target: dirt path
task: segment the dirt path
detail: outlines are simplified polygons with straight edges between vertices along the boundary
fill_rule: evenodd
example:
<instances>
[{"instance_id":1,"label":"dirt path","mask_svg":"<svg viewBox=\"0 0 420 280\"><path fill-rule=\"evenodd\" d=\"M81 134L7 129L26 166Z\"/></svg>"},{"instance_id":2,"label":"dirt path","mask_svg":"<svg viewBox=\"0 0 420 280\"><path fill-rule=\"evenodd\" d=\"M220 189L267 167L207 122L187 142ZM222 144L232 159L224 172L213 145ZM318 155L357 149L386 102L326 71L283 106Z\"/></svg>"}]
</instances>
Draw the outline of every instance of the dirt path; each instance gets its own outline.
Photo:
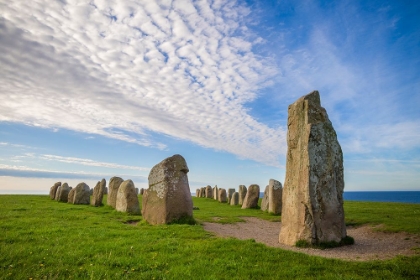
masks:
<instances>
[{"instance_id":1,"label":"dirt path","mask_svg":"<svg viewBox=\"0 0 420 280\"><path fill-rule=\"evenodd\" d=\"M348 260L355 260L362 261L384 259L389 259L399 255L409 255L420 254L420 240L420 236L406 233L387 233L375 231L371 226L351 227L347 227L347 234L355 239L355 244L350 246L346 246L323 250L317 249L297 248L292 246L288 246L278 243L278 236L281 226L281 222L271 222L252 217L242 217L246 222L231 224L203 223L204 229L215 234L220 237L232 237L240 239L252 239L271 247L276 247L318 256ZM412 248L419 248L415 250Z\"/></svg>"}]
</instances>

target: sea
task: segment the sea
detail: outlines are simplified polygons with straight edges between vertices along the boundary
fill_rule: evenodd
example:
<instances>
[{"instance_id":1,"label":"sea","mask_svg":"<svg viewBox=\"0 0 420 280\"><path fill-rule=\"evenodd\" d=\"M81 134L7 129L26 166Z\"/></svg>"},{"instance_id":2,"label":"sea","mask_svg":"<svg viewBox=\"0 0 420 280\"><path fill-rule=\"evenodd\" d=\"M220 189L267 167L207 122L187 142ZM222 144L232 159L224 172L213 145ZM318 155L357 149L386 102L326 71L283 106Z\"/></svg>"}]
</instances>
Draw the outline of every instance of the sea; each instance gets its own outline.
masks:
<instances>
[{"instance_id":1,"label":"sea","mask_svg":"<svg viewBox=\"0 0 420 280\"><path fill-rule=\"evenodd\" d=\"M420 191L350 191L348 192L344 192L344 201L360 201L381 202L388 202L411 203L415 203L420 204ZM261 192L259 197L263 197L263 193Z\"/></svg>"}]
</instances>

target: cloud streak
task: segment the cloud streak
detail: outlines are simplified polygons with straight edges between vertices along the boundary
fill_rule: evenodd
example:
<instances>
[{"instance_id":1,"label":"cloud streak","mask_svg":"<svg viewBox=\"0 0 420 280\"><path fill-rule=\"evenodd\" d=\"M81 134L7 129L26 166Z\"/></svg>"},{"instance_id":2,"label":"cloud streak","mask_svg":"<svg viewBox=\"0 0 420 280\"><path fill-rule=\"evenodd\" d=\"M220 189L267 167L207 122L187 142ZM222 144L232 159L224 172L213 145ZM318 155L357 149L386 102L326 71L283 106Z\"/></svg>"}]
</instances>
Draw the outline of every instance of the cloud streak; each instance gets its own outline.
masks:
<instances>
[{"instance_id":1,"label":"cloud streak","mask_svg":"<svg viewBox=\"0 0 420 280\"><path fill-rule=\"evenodd\" d=\"M244 19L250 12L248 8L233 1L173 1L168 4L164 1L121 1L116 4L107 4L101 1L91 1L77 4L73 1L51 3L38 0L27 4L23 2L11 2L1 7L4 12L0 20L0 51L6 55L0 57L0 91L7 94L0 95L0 121L19 122L34 126L68 129L85 133L97 134L144 146L166 149L167 145L150 135L154 132L234 154L242 158L247 158L273 165L278 165L280 156L285 152L285 129L273 128L259 122L249 115L243 104L257 98L256 92L267 84L268 80L276 74L276 69L268 60L258 56L252 52L254 35L248 33Z\"/></svg>"}]
</instances>

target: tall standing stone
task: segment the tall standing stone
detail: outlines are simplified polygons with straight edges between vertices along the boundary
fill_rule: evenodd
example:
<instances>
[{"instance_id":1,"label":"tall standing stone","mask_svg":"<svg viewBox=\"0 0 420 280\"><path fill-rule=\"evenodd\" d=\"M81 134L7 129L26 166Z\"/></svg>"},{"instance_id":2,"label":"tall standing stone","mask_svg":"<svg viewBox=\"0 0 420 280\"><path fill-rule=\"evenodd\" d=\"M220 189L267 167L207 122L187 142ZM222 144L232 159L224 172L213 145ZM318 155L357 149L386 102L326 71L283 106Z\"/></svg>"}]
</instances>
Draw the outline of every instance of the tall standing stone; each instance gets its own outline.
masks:
<instances>
[{"instance_id":1,"label":"tall standing stone","mask_svg":"<svg viewBox=\"0 0 420 280\"><path fill-rule=\"evenodd\" d=\"M227 201L227 194L225 189L224 188L220 188L219 191L219 202L224 203L228 202Z\"/></svg>"},{"instance_id":2,"label":"tall standing stone","mask_svg":"<svg viewBox=\"0 0 420 280\"><path fill-rule=\"evenodd\" d=\"M205 193L206 191L206 198L213 198L213 194L212 190L213 191L211 186L209 185L207 185L206 189Z\"/></svg>"},{"instance_id":3,"label":"tall standing stone","mask_svg":"<svg viewBox=\"0 0 420 280\"><path fill-rule=\"evenodd\" d=\"M200 189L196 189L196 197L200 197Z\"/></svg>"},{"instance_id":4,"label":"tall standing stone","mask_svg":"<svg viewBox=\"0 0 420 280\"><path fill-rule=\"evenodd\" d=\"M288 107L288 132L287 139L288 147L286 165L286 176L283 190L282 213L282 225L278 242L289 245L295 245L297 241L304 240L312 244L317 244L323 242L339 241L346 236L346 229L344 220L343 199L344 182L343 167L343 155L334 129L325 109L321 106L319 92L315 91L301 98Z\"/></svg>"},{"instance_id":5,"label":"tall standing stone","mask_svg":"<svg viewBox=\"0 0 420 280\"><path fill-rule=\"evenodd\" d=\"M204 187L203 186L200 190L200 197L205 198L206 196L206 188Z\"/></svg>"},{"instance_id":6,"label":"tall standing stone","mask_svg":"<svg viewBox=\"0 0 420 280\"><path fill-rule=\"evenodd\" d=\"M239 205L242 205L246 195L247 191L247 189L245 185L240 185L239 188Z\"/></svg>"},{"instance_id":7,"label":"tall standing stone","mask_svg":"<svg viewBox=\"0 0 420 280\"><path fill-rule=\"evenodd\" d=\"M270 179L269 183L268 196L269 200L268 207L268 212L274 214L281 214L282 204L282 196L283 188L280 182L276 180L272 179Z\"/></svg>"},{"instance_id":8,"label":"tall standing stone","mask_svg":"<svg viewBox=\"0 0 420 280\"><path fill-rule=\"evenodd\" d=\"M88 185L83 182L81 183L79 183L75 188L73 202L73 204L90 204L90 189Z\"/></svg>"},{"instance_id":9,"label":"tall standing stone","mask_svg":"<svg viewBox=\"0 0 420 280\"><path fill-rule=\"evenodd\" d=\"M68 195L67 203L69 203L73 204L74 200L75 188L71 188L71 189Z\"/></svg>"},{"instance_id":10,"label":"tall standing stone","mask_svg":"<svg viewBox=\"0 0 420 280\"><path fill-rule=\"evenodd\" d=\"M260 190L259 185L255 184L253 184L249 186L244 200L242 205L242 209L253 208L258 208L258 203Z\"/></svg>"},{"instance_id":11,"label":"tall standing stone","mask_svg":"<svg viewBox=\"0 0 420 280\"><path fill-rule=\"evenodd\" d=\"M229 204L232 196L235 191L235 189L233 188L229 188L227 192L227 201Z\"/></svg>"},{"instance_id":12,"label":"tall standing stone","mask_svg":"<svg viewBox=\"0 0 420 280\"><path fill-rule=\"evenodd\" d=\"M97 182L97 183L93 190L93 196L91 201L91 205L96 206L101 206L102 204L103 196L105 192L106 186L106 180L103 178L102 180Z\"/></svg>"},{"instance_id":13,"label":"tall standing stone","mask_svg":"<svg viewBox=\"0 0 420 280\"><path fill-rule=\"evenodd\" d=\"M139 203L138 196L136 192L136 189L132 180L127 180L122 183L121 183L117 194L116 205L115 209L118 211L122 212L126 212L132 214L140 214L140 208Z\"/></svg>"},{"instance_id":14,"label":"tall standing stone","mask_svg":"<svg viewBox=\"0 0 420 280\"><path fill-rule=\"evenodd\" d=\"M269 185L267 185L265 189L263 197L261 203L261 210L264 211L268 211L269 207Z\"/></svg>"},{"instance_id":15,"label":"tall standing stone","mask_svg":"<svg viewBox=\"0 0 420 280\"><path fill-rule=\"evenodd\" d=\"M61 185L59 186L58 187L56 191L55 198L53 198L57 201L58 201L61 190Z\"/></svg>"},{"instance_id":16,"label":"tall standing stone","mask_svg":"<svg viewBox=\"0 0 420 280\"><path fill-rule=\"evenodd\" d=\"M217 200L218 202L219 198L219 187L218 189L217 184L214 188L213 192L213 196L214 200Z\"/></svg>"},{"instance_id":17,"label":"tall standing stone","mask_svg":"<svg viewBox=\"0 0 420 280\"><path fill-rule=\"evenodd\" d=\"M233 205L238 205L239 201L239 194L238 192L234 192L230 200L230 205L235 206Z\"/></svg>"},{"instance_id":18,"label":"tall standing stone","mask_svg":"<svg viewBox=\"0 0 420 280\"><path fill-rule=\"evenodd\" d=\"M123 181L124 181L122 178L118 177L112 177L109 182L108 190L107 203L110 206L114 208L116 207L116 201L118 190L118 189Z\"/></svg>"},{"instance_id":19,"label":"tall standing stone","mask_svg":"<svg viewBox=\"0 0 420 280\"><path fill-rule=\"evenodd\" d=\"M57 189L60 185L61 187L61 182L56 182L50 189L49 196L50 194L50 199L54 200L56 196Z\"/></svg>"},{"instance_id":20,"label":"tall standing stone","mask_svg":"<svg viewBox=\"0 0 420 280\"><path fill-rule=\"evenodd\" d=\"M60 188L60 192L58 196L57 201L63 202L67 202L68 200L68 195L71 189L68 185L67 183L63 183L61 187Z\"/></svg>"},{"instance_id":21,"label":"tall standing stone","mask_svg":"<svg viewBox=\"0 0 420 280\"><path fill-rule=\"evenodd\" d=\"M143 197L142 212L143 218L151 224L166 224L184 218L193 218L193 205L187 175L189 171L186 161L181 155L175 155L167 158L152 168L148 177L149 183L149 188Z\"/></svg>"}]
</instances>

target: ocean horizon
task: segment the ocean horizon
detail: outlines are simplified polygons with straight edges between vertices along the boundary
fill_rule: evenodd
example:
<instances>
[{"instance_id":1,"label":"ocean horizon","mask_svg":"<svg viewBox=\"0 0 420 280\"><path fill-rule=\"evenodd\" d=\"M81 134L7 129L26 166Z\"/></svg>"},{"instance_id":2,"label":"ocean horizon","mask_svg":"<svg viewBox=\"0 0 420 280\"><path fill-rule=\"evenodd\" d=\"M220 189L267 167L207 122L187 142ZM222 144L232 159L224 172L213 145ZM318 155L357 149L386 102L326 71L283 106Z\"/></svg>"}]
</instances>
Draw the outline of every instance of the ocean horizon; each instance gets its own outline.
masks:
<instances>
[{"instance_id":1,"label":"ocean horizon","mask_svg":"<svg viewBox=\"0 0 420 280\"><path fill-rule=\"evenodd\" d=\"M411 203L420 204L420 191L348 191L343 193L344 201L356 201L379 202L390 202L407 203ZM263 192L260 192L260 198L262 198L264 194ZM195 197L195 192L191 194Z\"/></svg>"}]
</instances>

